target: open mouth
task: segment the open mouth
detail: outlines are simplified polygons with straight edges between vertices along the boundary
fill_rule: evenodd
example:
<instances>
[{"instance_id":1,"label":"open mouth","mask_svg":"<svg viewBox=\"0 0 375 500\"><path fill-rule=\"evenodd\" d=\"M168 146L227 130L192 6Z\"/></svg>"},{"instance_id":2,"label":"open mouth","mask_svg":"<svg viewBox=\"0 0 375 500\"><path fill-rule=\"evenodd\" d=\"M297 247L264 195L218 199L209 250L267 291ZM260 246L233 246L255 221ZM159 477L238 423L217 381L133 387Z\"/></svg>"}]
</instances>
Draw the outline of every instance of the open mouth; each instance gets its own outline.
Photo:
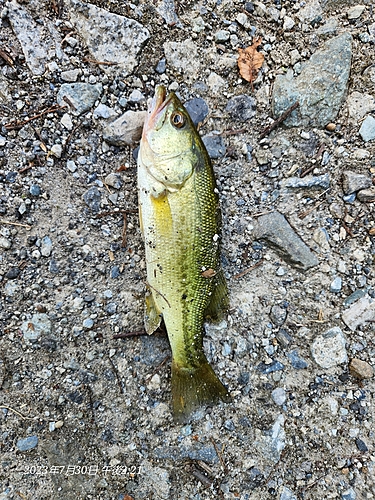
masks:
<instances>
[{"instance_id":1,"label":"open mouth","mask_svg":"<svg viewBox=\"0 0 375 500\"><path fill-rule=\"evenodd\" d=\"M149 104L148 110L147 129L149 130L155 127L160 120L158 119L162 116L163 112L170 102L173 97L172 95L167 96L166 88L161 85L156 87L155 94L153 98ZM162 119L160 125L165 121ZM159 129L159 123L157 127Z\"/></svg>"}]
</instances>

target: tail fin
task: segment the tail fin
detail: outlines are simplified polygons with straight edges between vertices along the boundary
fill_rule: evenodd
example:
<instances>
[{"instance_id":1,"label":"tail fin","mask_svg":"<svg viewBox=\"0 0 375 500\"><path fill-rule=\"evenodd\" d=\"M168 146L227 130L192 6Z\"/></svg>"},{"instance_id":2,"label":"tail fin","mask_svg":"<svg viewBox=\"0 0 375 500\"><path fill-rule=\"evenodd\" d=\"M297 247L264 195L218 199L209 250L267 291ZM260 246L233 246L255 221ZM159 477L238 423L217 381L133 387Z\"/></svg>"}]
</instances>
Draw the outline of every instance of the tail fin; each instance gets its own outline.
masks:
<instances>
[{"instance_id":1,"label":"tail fin","mask_svg":"<svg viewBox=\"0 0 375 500\"><path fill-rule=\"evenodd\" d=\"M172 373L171 384L172 388L173 410L174 420L179 423L186 422L193 411L204 405L216 403L220 400L229 401L229 396L227 390L218 378L206 359L197 367L193 367L179 366L174 360L172 363Z\"/></svg>"}]
</instances>

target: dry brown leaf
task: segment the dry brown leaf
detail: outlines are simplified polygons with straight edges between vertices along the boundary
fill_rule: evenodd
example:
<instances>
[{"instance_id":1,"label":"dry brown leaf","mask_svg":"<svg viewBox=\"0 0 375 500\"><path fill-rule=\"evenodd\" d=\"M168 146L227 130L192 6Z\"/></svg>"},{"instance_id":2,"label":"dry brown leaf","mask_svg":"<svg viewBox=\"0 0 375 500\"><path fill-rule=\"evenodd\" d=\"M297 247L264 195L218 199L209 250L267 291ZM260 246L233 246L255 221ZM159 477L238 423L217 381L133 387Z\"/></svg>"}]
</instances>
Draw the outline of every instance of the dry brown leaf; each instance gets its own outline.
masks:
<instances>
[{"instance_id":1,"label":"dry brown leaf","mask_svg":"<svg viewBox=\"0 0 375 500\"><path fill-rule=\"evenodd\" d=\"M201 275L205 278L210 278L216 275L216 271L210 268L203 271L202 271Z\"/></svg>"},{"instance_id":2,"label":"dry brown leaf","mask_svg":"<svg viewBox=\"0 0 375 500\"><path fill-rule=\"evenodd\" d=\"M253 84L257 77L260 69L264 61L264 55L257 51L257 47L261 44L262 40L260 37L254 40L252 45L244 49L238 48L239 56L238 61L238 65L241 76L247 81Z\"/></svg>"}]
</instances>

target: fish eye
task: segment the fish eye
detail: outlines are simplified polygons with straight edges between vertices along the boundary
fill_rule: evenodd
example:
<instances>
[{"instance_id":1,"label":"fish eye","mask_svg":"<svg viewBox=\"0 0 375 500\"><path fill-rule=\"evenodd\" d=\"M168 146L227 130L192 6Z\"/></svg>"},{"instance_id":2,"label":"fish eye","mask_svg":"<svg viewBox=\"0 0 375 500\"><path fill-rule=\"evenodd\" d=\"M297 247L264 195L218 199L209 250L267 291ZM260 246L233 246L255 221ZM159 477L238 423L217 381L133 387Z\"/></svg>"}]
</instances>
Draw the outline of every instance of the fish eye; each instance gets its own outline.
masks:
<instances>
[{"instance_id":1,"label":"fish eye","mask_svg":"<svg viewBox=\"0 0 375 500\"><path fill-rule=\"evenodd\" d=\"M171 116L171 121L172 125L176 128L181 128L185 125L186 121L185 117L181 112L175 111Z\"/></svg>"}]
</instances>

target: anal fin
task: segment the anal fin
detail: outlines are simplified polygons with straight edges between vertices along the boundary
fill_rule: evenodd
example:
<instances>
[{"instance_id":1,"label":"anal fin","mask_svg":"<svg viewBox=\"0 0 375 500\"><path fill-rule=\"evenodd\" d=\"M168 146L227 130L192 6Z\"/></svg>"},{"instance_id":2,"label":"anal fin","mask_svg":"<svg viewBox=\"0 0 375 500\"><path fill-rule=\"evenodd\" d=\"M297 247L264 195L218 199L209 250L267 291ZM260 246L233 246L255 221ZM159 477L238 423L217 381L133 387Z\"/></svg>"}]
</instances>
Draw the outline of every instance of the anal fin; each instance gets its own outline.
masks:
<instances>
[{"instance_id":1,"label":"anal fin","mask_svg":"<svg viewBox=\"0 0 375 500\"><path fill-rule=\"evenodd\" d=\"M158 310L152 295L152 293L148 293L145 298L145 308L144 323L147 334L151 334L160 326L161 320L161 314Z\"/></svg>"},{"instance_id":2,"label":"anal fin","mask_svg":"<svg viewBox=\"0 0 375 500\"><path fill-rule=\"evenodd\" d=\"M229 307L229 299L227 285L222 269L213 277L214 285L210 301L205 311L205 317L209 319L214 322L220 322L224 317Z\"/></svg>"}]
</instances>

